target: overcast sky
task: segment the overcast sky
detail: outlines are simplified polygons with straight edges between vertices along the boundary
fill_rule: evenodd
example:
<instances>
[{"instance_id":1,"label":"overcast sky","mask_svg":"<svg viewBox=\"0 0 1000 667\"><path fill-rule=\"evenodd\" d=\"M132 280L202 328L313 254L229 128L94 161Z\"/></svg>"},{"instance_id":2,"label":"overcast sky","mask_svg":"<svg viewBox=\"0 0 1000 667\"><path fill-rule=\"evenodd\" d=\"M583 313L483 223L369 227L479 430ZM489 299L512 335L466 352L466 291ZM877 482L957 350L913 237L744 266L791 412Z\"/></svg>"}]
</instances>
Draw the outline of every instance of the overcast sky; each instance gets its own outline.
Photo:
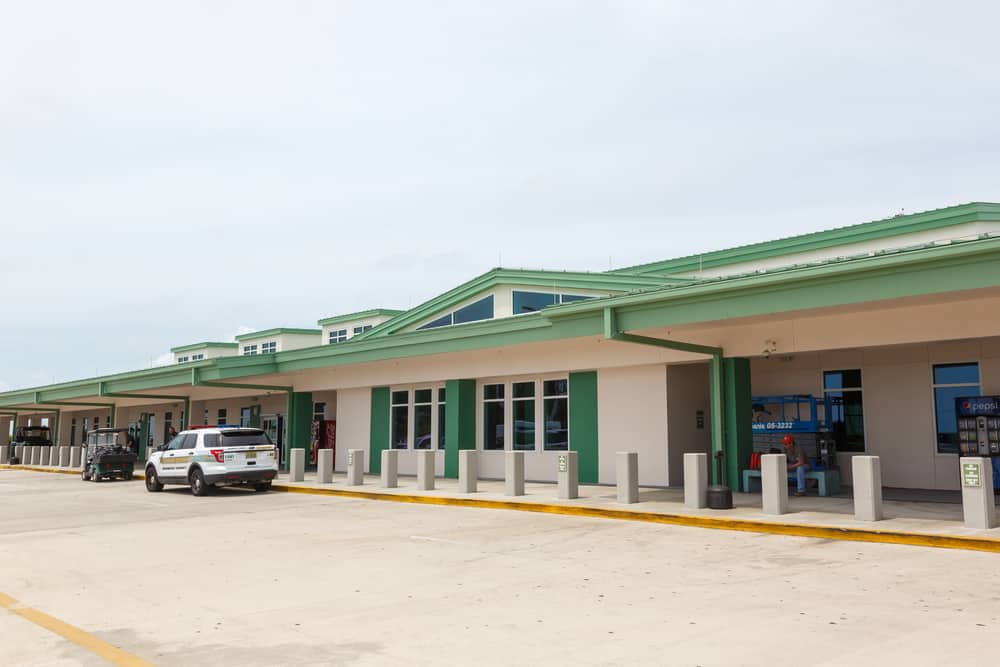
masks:
<instances>
[{"instance_id":1,"label":"overcast sky","mask_svg":"<svg viewBox=\"0 0 1000 667\"><path fill-rule=\"evenodd\" d=\"M1000 13L996 2L754 2L478 2L109 1L0 0L0 300L0 390L146 367L174 346L275 326L313 326L320 317L372 307L410 307L495 266L597 271L970 201L1000 201L1000 41L994 36Z\"/></svg>"}]
</instances>

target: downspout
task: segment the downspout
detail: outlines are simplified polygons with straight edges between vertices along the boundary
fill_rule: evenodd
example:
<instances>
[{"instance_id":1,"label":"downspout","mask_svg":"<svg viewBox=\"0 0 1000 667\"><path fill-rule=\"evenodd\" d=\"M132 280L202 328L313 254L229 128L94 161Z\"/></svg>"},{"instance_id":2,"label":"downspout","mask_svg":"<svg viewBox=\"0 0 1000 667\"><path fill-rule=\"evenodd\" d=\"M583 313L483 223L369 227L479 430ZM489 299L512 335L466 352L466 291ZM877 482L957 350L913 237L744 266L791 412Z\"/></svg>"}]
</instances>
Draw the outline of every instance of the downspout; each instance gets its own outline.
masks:
<instances>
[{"instance_id":1,"label":"downspout","mask_svg":"<svg viewBox=\"0 0 1000 667\"><path fill-rule=\"evenodd\" d=\"M608 340L653 346L668 349L707 355L709 360L711 431L711 442L713 455L724 450L724 405L723 382L723 362L724 352L722 348L631 334L618 330L616 313L612 307L605 307L603 311L604 337ZM714 466L710 465L714 477ZM721 484L721 479L715 481Z\"/></svg>"}]
</instances>

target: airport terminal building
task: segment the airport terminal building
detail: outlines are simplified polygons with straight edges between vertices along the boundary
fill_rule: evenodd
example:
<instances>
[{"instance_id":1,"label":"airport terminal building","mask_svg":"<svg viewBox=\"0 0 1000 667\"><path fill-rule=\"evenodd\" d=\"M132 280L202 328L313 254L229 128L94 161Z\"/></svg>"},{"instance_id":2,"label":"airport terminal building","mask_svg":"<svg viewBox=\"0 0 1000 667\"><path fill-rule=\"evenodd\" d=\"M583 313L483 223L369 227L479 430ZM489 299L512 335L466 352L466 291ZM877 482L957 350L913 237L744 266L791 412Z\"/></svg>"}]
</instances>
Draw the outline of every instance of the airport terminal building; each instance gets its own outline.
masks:
<instances>
[{"instance_id":1,"label":"airport terminal building","mask_svg":"<svg viewBox=\"0 0 1000 667\"><path fill-rule=\"evenodd\" d=\"M568 449L579 452L581 483L614 483L616 451L638 451L640 485L680 486L685 452L722 452L725 482L735 488L757 452L783 431L836 444L830 465L850 484L851 455L880 455L883 482L888 488L959 489L958 452L978 437L961 412L964 398L1000 396L1000 204L972 203L734 248L598 273L493 269L407 311L377 309L323 318L311 329L275 328L238 336L235 341L190 343L174 348L172 365L0 393L0 445L27 424L49 424L57 445L79 444L93 427L128 427L136 434L141 458L164 441L167 431L195 424L230 423L263 427L280 446L286 462L290 448L304 448L313 462L317 448L334 447L335 469L346 470L346 449L366 449L370 472L378 472L382 449L400 449L400 473L415 472L415 450L436 450L437 474L456 478L459 449L480 450L480 476L503 478L503 451L524 450L527 479L555 480L557 454ZM1000 413L980 437L1000 441Z\"/></svg>"}]
</instances>

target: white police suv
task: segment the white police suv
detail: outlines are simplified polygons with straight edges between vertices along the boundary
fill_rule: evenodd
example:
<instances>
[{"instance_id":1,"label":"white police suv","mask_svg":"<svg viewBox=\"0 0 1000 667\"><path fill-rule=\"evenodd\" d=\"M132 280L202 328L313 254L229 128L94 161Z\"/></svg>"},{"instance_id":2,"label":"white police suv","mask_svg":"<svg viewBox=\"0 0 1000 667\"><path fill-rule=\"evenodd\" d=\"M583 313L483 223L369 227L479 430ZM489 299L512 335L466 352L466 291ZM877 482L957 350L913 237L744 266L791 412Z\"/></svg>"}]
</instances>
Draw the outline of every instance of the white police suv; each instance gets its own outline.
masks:
<instances>
[{"instance_id":1,"label":"white police suv","mask_svg":"<svg viewBox=\"0 0 1000 667\"><path fill-rule=\"evenodd\" d=\"M268 491L277 473L277 460L275 446L261 428L219 427L196 427L182 432L152 453L145 467L145 488L151 492L161 491L165 484L189 485L195 496L205 496L213 486L236 485L252 485L256 491Z\"/></svg>"}]
</instances>

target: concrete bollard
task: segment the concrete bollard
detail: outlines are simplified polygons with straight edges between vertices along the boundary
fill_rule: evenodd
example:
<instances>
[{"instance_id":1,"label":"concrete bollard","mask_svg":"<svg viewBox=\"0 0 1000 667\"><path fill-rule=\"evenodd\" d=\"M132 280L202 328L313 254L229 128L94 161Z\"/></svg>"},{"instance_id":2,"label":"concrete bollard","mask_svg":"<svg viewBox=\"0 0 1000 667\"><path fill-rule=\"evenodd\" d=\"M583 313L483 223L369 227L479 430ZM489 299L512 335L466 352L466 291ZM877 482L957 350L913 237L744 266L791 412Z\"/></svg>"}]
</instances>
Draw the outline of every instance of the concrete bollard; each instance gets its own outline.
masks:
<instances>
[{"instance_id":1,"label":"concrete bollard","mask_svg":"<svg viewBox=\"0 0 1000 667\"><path fill-rule=\"evenodd\" d=\"M32 459L33 461L33 465L40 465L42 460L42 454L45 447L39 445L35 445Z\"/></svg>"},{"instance_id":2,"label":"concrete bollard","mask_svg":"<svg viewBox=\"0 0 1000 667\"><path fill-rule=\"evenodd\" d=\"M70 467L70 446L59 446L59 463L60 467Z\"/></svg>"},{"instance_id":3,"label":"concrete bollard","mask_svg":"<svg viewBox=\"0 0 1000 667\"><path fill-rule=\"evenodd\" d=\"M459 463L458 472L460 493L476 493L478 489L478 450L459 450Z\"/></svg>"},{"instance_id":4,"label":"concrete bollard","mask_svg":"<svg viewBox=\"0 0 1000 667\"><path fill-rule=\"evenodd\" d=\"M347 453L347 486L359 486L364 484L364 450L360 449L349 449Z\"/></svg>"},{"instance_id":5,"label":"concrete bollard","mask_svg":"<svg viewBox=\"0 0 1000 667\"><path fill-rule=\"evenodd\" d=\"M19 463L23 463L23 446L19 445L12 445L12 452L11 456L17 459Z\"/></svg>"},{"instance_id":6,"label":"concrete bollard","mask_svg":"<svg viewBox=\"0 0 1000 667\"><path fill-rule=\"evenodd\" d=\"M880 467L880 460L878 456L853 456L851 461L852 469L855 519L862 521L879 521L883 519L882 485Z\"/></svg>"},{"instance_id":7,"label":"concrete bollard","mask_svg":"<svg viewBox=\"0 0 1000 667\"><path fill-rule=\"evenodd\" d=\"M785 454L764 454L761 458L762 502L762 511L766 514L779 515L787 513L788 502L787 461Z\"/></svg>"},{"instance_id":8,"label":"concrete bollard","mask_svg":"<svg viewBox=\"0 0 1000 667\"><path fill-rule=\"evenodd\" d=\"M996 512L994 496L992 463L990 458L978 457L959 457L960 469L964 523L965 527L977 529L990 529L996 527Z\"/></svg>"},{"instance_id":9,"label":"concrete bollard","mask_svg":"<svg viewBox=\"0 0 1000 667\"><path fill-rule=\"evenodd\" d=\"M616 461L617 502L627 504L638 503L638 452L616 452Z\"/></svg>"},{"instance_id":10,"label":"concrete bollard","mask_svg":"<svg viewBox=\"0 0 1000 667\"><path fill-rule=\"evenodd\" d=\"M40 465L49 466L50 462L51 452L53 448L52 446L41 447L40 458Z\"/></svg>"},{"instance_id":11,"label":"concrete bollard","mask_svg":"<svg viewBox=\"0 0 1000 667\"><path fill-rule=\"evenodd\" d=\"M510 496L521 496L525 495L525 459L523 451L509 451L505 453L505 495Z\"/></svg>"},{"instance_id":12,"label":"concrete bollard","mask_svg":"<svg viewBox=\"0 0 1000 667\"><path fill-rule=\"evenodd\" d=\"M685 453L683 457L684 467L684 503L686 507L696 509L707 508L708 467L708 455L704 453Z\"/></svg>"},{"instance_id":13,"label":"concrete bollard","mask_svg":"<svg viewBox=\"0 0 1000 667\"><path fill-rule=\"evenodd\" d=\"M10 449L8 445L0 445L0 465L9 463L10 453Z\"/></svg>"},{"instance_id":14,"label":"concrete bollard","mask_svg":"<svg viewBox=\"0 0 1000 667\"><path fill-rule=\"evenodd\" d=\"M81 468L82 464L82 447L78 446L70 446L70 468Z\"/></svg>"},{"instance_id":15,"label":"concrete bollard","mask_svg":"<svg viewBox=\"0 0 1000 667\"><path fill-rule=\"evenodd\" d=\"M435 452L432 450L419 450L416 452L417 462L417 490L433 490L435 487L435 478L434 474L435 468Z\"/></svg>"},{"instance_id":16,"label":"concrete bollard","mask_svg":"<svg viewBox=\"0 0 1000 667\"><path fill-rule=\"evenodd\" d=\"M333 480L333 449L323 449L317 450L317 482L321 484L330 484Z\"/></svg>"},{"instance_id":17,"label":"concrete bollard","mask_svg":"<svg viewBox=\"0 0 1000 667\"><path fill-rule=\"evenodd\" d=\"M558 454L557 461L557 498L563 500L577 499L579 496L579 489L578 452L567 451Z\"/></svg>"},{"instance_id":18,"label":"concrete bollard","mask_svg":"<svg viewBox=\"0 0 1000 667\"><path fill-rule=\"evenodd\" d=\"M289 451L289 482L300 482L304 481L305 450L300 447L292 447Z\"/></svg>"},{"instance_id":19,"label":"concrete bollard","mask_svg":"<svg viewBox=\"0 0 1000 667\"><path fill-rule=\"evenodd\" d=\"M381 451L381 471L380 475L382 488L398 488L398 450L387 449Z\"/></svg>"},{"instance_id":20,"label":"concrete bollard","mask_svg":"<svg viewBox=\"0 0 1000 667\"><path fill-rule=\"evenodd\" d=\"M31 445L26 445L24 449L25 454L24 459L24 463L27 465L35 465L36 461L37 451L37 446Z\"/></svg>"}]
</instances>

